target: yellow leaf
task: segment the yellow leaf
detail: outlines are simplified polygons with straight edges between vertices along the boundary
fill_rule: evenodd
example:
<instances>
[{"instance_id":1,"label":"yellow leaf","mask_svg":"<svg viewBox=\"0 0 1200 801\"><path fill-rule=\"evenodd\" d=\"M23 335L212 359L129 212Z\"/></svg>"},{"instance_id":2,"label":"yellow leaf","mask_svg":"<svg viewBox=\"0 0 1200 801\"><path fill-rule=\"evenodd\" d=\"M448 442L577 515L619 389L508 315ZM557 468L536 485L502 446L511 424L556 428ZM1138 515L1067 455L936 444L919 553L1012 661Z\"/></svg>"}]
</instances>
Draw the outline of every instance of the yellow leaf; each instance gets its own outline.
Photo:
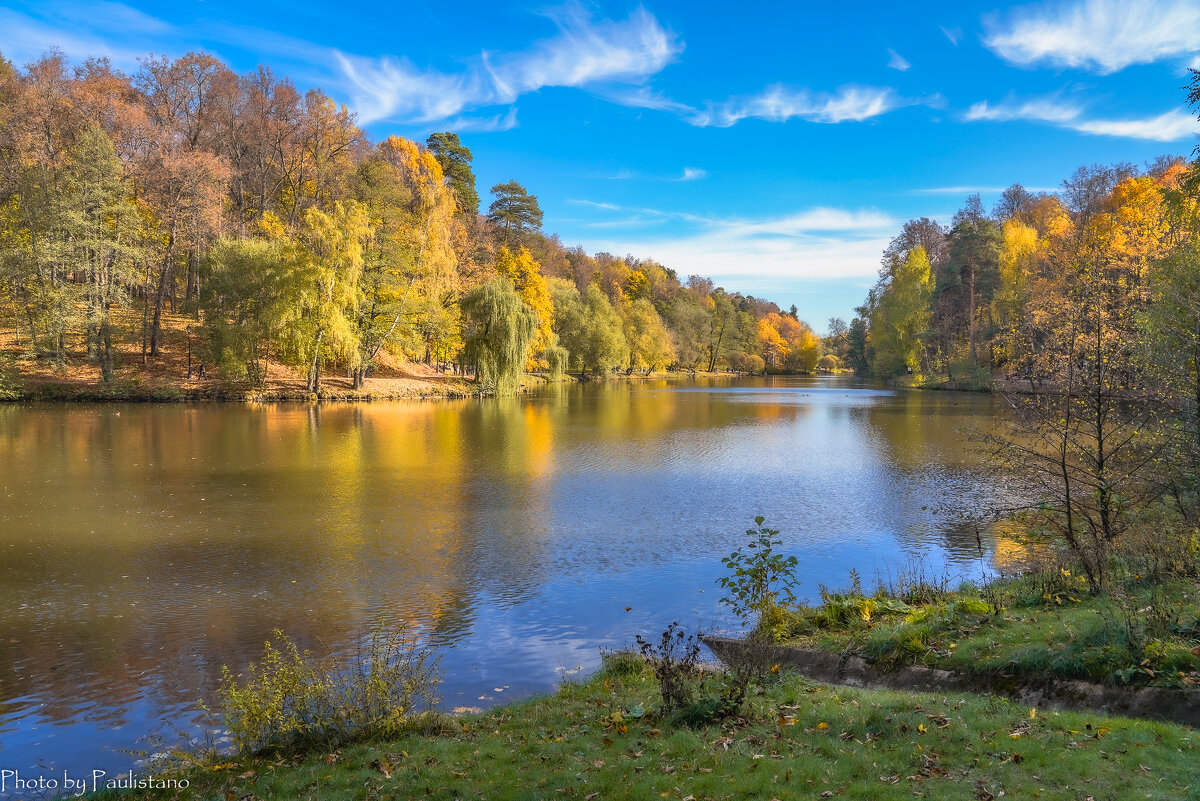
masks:
<instances>
[{"instance_id":1,"label":"yellow leaf","mask_svg":"<svg viewBox=\"0 0 1200 801\"><path fill-rule=\"evenodd\" d=\"M1029 718L1031 719L1035 719L1037 715L1037 711L1036 708L1031 708L1029 714Z\"/></svg>"},{"instance_id":2,"label":"yellow leaf","mask_svg":"<svg viewBox=\"0 0 1200 801\"><path fill-rule=\"evenodd\" d=\"M817 727L817 730L825 730L829 728L829 724L826 722L820 722Z\"/></svg>"}]
</instances>

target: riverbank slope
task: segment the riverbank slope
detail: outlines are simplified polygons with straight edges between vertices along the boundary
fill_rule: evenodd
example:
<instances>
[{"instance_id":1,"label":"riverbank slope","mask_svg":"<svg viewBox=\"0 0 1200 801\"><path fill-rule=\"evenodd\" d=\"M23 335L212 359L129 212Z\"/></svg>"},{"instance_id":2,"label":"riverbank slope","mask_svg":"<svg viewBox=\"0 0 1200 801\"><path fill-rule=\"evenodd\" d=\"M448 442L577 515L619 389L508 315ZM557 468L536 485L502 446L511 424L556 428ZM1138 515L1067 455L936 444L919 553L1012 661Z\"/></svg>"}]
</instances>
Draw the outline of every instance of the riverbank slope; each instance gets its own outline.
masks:
<instances>
[{"instance_id":1,"label":"riverbank slope","mask_svg":"<svg viewBox=\"0 0 1200 801\"><path fill-rule=\"evenodd\" d=\"M115 795L121 799L278 798L591 799L672 798L678 801L743 798L995 799L1001 797L1065 799L1194 798L1200 783L1200 733L1182 726L1098 715L1031 709L991 697L856 690L816 684L785 672L776 673L736 716L694 726L654 714L658 687L648 666L633 668L623 659L583 684L566 683L558 693L485 712L445 718L437 731L289 756L239 758L187 772L188 789L128 791Z\"/></svg>"}]
</instances>

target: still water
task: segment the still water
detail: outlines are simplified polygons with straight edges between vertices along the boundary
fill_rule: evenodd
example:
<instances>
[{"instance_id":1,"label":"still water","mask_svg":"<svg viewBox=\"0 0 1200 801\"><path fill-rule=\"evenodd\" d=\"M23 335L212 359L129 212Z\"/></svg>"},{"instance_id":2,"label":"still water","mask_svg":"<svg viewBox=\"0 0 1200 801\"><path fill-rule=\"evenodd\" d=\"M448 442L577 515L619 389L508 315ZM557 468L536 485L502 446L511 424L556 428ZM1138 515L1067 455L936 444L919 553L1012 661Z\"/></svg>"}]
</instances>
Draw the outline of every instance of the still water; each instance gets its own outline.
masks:
<instances>
[{"instance_id":1,"label":"still water","mask_svg":"<svg viewBox=\"0 0 1200 801\"><path fill-rule=\"evenodd\" d=\"M919 555L933 568L969 578L987 565L973 530L955 517L989 487L960 427L987 424L994 413L991 396L873 390L843 378L669 381L554 386L537 395L512 399L331 405L0 405L0 768L34 773L128 769L144 734L191 720L196 699L210 697L223 664L237 669L258 656L272 629L280 628L304 645L347 646L383 615L410 620L442 654L445 707L484 706L551 689L567 675L595 668L601 647L620 647L675 620L712 630L733 626L718 604L720 559L741 542L755 515L763 514L800 561L801 593L814 598L819 584L843 586L852 567L866 579Z\"/></svg>"}]
</instances>

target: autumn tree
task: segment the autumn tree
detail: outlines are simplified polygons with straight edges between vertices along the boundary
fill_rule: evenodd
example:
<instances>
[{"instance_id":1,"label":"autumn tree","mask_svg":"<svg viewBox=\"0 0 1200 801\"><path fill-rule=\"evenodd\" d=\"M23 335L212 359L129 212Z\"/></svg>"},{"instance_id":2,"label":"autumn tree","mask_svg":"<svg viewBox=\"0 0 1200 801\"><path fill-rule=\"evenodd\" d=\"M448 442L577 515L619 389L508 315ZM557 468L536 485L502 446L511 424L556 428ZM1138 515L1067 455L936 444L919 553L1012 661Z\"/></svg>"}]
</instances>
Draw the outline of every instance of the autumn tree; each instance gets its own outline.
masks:
<instances>
[{"instance_id":1,"label":"autumn tree","mask_svg":"<svg viewBox=\"0 0 1200 801\"><path fill-rule=\"evenodd\" d=\"M295 242L281 238L226 238L217 241L206 254L203 264L204 280L200 296L203 324L203 351L207 359L219 367L224 378L231 380L247 379L257 386L265 381L272 340L295 315L293 295L303 291L293 282L303 280L302 261L306 257Z\"/></svg>"},{"instance_id":2,"label":"autumn tree","mask_svg":"<svg viewBox=\"0 0 1200 801\"><path fill-rule=\"evenodd\" d=\"M1035 482L1041 500L1035 512L1038 524L1072 549L1093 588L1104 586L1112 548L1129 526L1136 513L1159 496L1162 465L1171 449L1172 431L1162 423L1167 418L1141 361L1136 309L1129 301L1120 260L1113 251L1115 231L1111 214L1094 208L1064 234L1055 251L1054 286L1043 287L1034 305L1044 322L1038 358L1040 370L1054 382L1056 392L1008 397L1014 412L1011 432L989 438L997 446L995 456Z\"/></svg>"},{"instance_id":3,"label":"autumn tree","mask_svg":"<svg viewBox=\"0 0 1200 801\"><path fill-rule=\"evenodd\" d=\"M359 282L363 269L365 245L371 231L368 215L358 203L336 204L328 213L312 207L305 214L305 226L300 232L301 249L286 264L287 272L280 275L283 312L280 316L281 340L285 357L306 370L306 387L309 392L319 392L322 367L326 361L333 360L353 371L359 364L359 330L356 324Z\"/></svg>"},{"instance_id":4,"label":"autumn tree","mask_svg":"<svg viewBox=\"0 0 1200 801\"><path fill-rule=\"evenodd\" d=\"M530 348L530 363L526 369L545 369L548 365L543 353L554 344L554 306L546 280L541 273L540 266L527 248L521 247L515 253L503 247L496 257L495 268L497 273L512 281L520 297L537 315L538 323L533 341Z\"/></svg>"},{"instance_id":5,"label":"autumn tree","mask_svg":"<svg viewBox=\"0 0 1200 801\"><path fill-rule=\"evenodd\" d=\"M1166 392L1168 405L1173 411L1173 418L1179 428L1176 474L1171 479L1172 489L1179 487L1194 496L1200 489L1196 485L1200 472L1200 239L1192 238L1160 262L1152 274L1149 288L1151 301L1141 320L1154 381ZM1177 494L1180 508L1186 508ZM1189 505L1197 504L1193 496Z\"/></svg>"},{"instance_id":6,"label":"autumn tree","mask_svg":"<svg viewBox=\"0 0 1200 801\"><path fill-rule=\"evenodd\" d=\"M646 298L640 298L631 303L625 313L623 331L629 354L627 364L629 371L640 370L647 372L664 368L674 360L675 355L670 334L652 304Z\"/></svg>"},{"instance_id":7,"label":"autumn tree","mask_svg":"<svg viewBox=\"0 0 1200 801\"><path fill-rule=\"evenodd\" d=\"M932 269L923 247L919 246L909 252L903 262L893 268L891 280L872 311L870 322L874 345L874 370L877 375L892 376L908 373L918 375L922 372L922 342L928 331L930 316L930 302L934 287Z\"/></svg>"},{"instance_id":8,"label":"autumn tree","mask_svg":"<svg viewBox=\"0 0 1200 801\"><path fill-rule=\"evenodd\" d=\"M87 323L86 337L89 356L100 363L102 380L111 381L115 370L113 338L113 308L127 302L127 290L137 279L136 263L142 254L141 217L122 179L122 167L111 139L98 126L89 126L79 137L69 151L65 178L62 219L71 269L86 282Z\"/></svg>"}]
</instances>

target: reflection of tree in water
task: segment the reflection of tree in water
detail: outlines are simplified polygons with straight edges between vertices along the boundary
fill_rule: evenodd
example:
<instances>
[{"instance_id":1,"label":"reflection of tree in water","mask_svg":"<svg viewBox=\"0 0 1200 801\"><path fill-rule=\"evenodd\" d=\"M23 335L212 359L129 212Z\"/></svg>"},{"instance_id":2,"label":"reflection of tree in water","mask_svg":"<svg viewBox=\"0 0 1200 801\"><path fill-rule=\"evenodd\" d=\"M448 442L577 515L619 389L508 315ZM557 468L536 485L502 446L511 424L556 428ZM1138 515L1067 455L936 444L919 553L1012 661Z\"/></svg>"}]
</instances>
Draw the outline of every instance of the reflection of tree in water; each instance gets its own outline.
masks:
<instances>
[{"instance_id":1,"label":"reflection of tree in water","mask_svg":"<svg viewBox=\"0 0 1200 801\"><path fill-rule=\"evenodd\" d=\"M974 430L994 426L995 405L991 396L962 393L912 392L894 393L875 403L854 408L850 413L861 421L869 436L879 444L878 453L891 467L888 503L892 504L902 525L896 527L896 534L907 554L915 558L935 548L942 548L954 561L967 562L984 558L996 548L998 519L1004 511L1018 506L1022 495L1005 476L996 473L972 444Z\"/></svg>"},{"instance_id":2,"label":"reflection of tree in water","mask_svg":"<svg viewBox=\"0 0 1200 801\"><path fill-rule=\"evenodd\" d=\"M7 658L0 672L0 698L37 697L47 717L63 720L98 702L118 709L129 700L159 693L165 703L192 702L202 687L212 686L222 663L238 669L260 655L263 641L276 626L306 646L322 641L331 647L349 642L369 624L367 617L385 611L445 635L466 630L483 580L506 586L512 603L537 586L537 539L510 535L537 533L534 526L512 522L503 542L480 543L471 488L487 481L479 441L506 430L514 453L520 429L502 419L483 436L456 404L383 404L375 406L277 407L265 409L126 409L119 417L107 409L25 416L18 426L7 416L0 447L18 476L22 460L69 475L98 500L92 505L58 505L54 516L3 514L10 523L0 577L0 647ZM28 486L20 501L28 510L45 507L44 488ZM521 489L517 459L503 474L510 494ZM54 493L71 498L71 487L53 487Z\"/></svg>"},{"instance_id":3,"label":"reflection of tree in water","mask_svg":"<svg viewBox=\"0 0 1200 801\"><path fill-rule=\"evenodd\" d=\"M238 669L257 657L272 629L279 627L306 647L344 647L366 632L376 614L408 619L438 643L462 642L468 652L489 626L513 623L512 607L547 597L548 585L662 575L655 570L680 571L739 531L752 514L780 508L780 525L803 546L854 559L855 548L828 547L849 534L893 546L882 534L899 528L904 549L971 550L971 536L919 507L940 493L958 494L955 481L970 483L969 460L947 448L962 445L933 400L847 391L819 395L815 387L764 382L748 394L706 390L702 380L676 393L664 382L557 387L535 396L487 401L225 407L64 407L0 414L0 464L6 465L8 491L0 505L0 703L45 703L44 716L61 721L84 712L123 720L138 703L175 710L214 686L222 663ZM583 636L594 611L571 609L573 636ZM921 458L947 465L921 471Z\"/></svg>"}]
</instances>

